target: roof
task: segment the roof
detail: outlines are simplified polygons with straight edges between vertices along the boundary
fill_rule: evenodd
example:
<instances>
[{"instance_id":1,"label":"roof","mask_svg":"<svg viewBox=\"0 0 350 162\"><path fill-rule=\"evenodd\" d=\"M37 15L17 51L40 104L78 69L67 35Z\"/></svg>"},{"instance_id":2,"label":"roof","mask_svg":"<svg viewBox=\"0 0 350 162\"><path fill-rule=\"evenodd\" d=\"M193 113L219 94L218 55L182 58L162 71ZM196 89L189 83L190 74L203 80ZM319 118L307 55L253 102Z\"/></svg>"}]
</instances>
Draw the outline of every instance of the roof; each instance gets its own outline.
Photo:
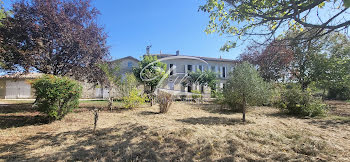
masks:
<instances>
[{"instance_id":1,"label":"roof","mask_svg":"<svg viewBox=\"0 0 350 162\"><path fill-rule=\"evenodd\" d=\"M131 56L126 56L128 57L125 57L111 61L112 62L117 62L121 61L125 59L131 59L136 61L139 62L139 60Z\"/></svg>"},{"instance_id":2,"label":"roof","mask_svg":"<svg viewBox=\"0 0 350 162\"><path fill-rule=\"evenodd\" d=\"M12 74L9 74L0 76L0 79L33 79L41 77L44 74L40 73L16 73Z\"/></svg>"},{"instance_id":3,"label":"roof","mask_svg":"<svg viewBox=\"0 0 350 162\"><path fill-rule=\"evenodd\" d=\"M205 61L213 61L224 62L228 62L235 63L238 61L230 59L217 58L207 57L194 56L190 56L188 57L193 57L203 59ZM151 54L149 55L156 56L159 58L157 59L162 58L174 56L185 56L187 55L182 55L166 54Z\"/></svg>"}]
</instances>

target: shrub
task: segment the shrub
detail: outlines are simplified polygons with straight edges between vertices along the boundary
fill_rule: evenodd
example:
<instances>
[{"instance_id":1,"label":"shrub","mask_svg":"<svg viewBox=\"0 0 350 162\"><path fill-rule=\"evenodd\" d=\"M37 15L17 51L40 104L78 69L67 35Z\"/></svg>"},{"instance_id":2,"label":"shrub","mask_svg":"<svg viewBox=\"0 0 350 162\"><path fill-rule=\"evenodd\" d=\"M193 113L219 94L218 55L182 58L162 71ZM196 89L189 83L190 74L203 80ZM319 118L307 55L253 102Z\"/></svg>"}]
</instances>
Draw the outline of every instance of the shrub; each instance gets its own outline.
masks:
<instances>
[{"instance_id":1,"label":"shrub","mask_svg":"<svg viewBox=\"0 0 350 162\"><path fill-rule=\"evenodd\" d=\"M139 90L137 88L133 88L129 93L129 95L124 97L123 96L124 107L127 108L133 108L137 107L142 104L146 102L144 101L148 101L147 95L143 94L141 95Z\"/></svg>"},{"instance_id":2,"label":"shrub","mask_svg":"<svg viewBox=\"0 0 350 162\"><path fill-rule=\"evenodd\" d=\"M78 108L79 104L79 99L81 95L82 89L78 82L70 79L66 77L59 77L51 75L45 75L38 79L33 81L33 87L35 90L36 98L36 102L39 111L44 113L48 115L51 121L52 120L62 119L66 114L70 112L74 109Z\"/></svg>"},{"instance_id":3,"label":"shrub","mask_svg":"<svg viewBox=\"0 0 350 162\"><path fill-rule=\"evenodd\" d=\"M221 105L221 108L227 108L227 107L233 112L238 112L242 113L242 105L238 102L237 98L231 98L225 97L223 92L216 92L216 97L214 101L216 104Z\"/></svg>"},{"instance_id":4,"label":"shrub","mask_svg":"<svg viewBox=\"0 0 350 162\"><path fill-rule=\"evenodd\" d=\"M322 103L323 102L319 99L312 96L312 95L309 91L305 91L305 92L301 91L300 87L295 86L291 87L288 87L283 91L281 95L281 99L279 103L277 103L278 107L285 111L287 111L288 114L300 116L310 116L312 117L321 115L325 114L326 109L326 105Z\"/></svg>"},{"instance_id":5,"label":"shrub","mask_svg":"<svg viewBox=\"0 0 350 162\"><path fill-rule=\"evenodd\" d=\"M331 99L342 100L349 100L350 98L350 86L334 86L329 88L327 98Z\"/></svg>"},{"instance_id":6,"label":"shrub","mask_svg":"<svg viewBox=\"0 0 350 162\"><path fill-rule=\"evenodd\" d=\"M180 95L180 99L181 101L185 101L187 97L186 95Z\"/></svg>"},{"instance_id":7,"label":"shrub","mask_svg":"<svg viewBox=\"0 0 350 162\"><path fill-rule=\"evenodd\" d=\"M168 112L169 109L173 101L173 95L169 93L161 91L160 91L157 96L157 100L159 104L160 108L160 113L164 113Z\"/></svg>"},{"instance_id":8,"label":"shrub","mask_svg":"<svg viewBox=\"0 0 350 162\"><path fill-rule=\"evenodd\" d=\"M202 96L201 92L197 91L198 90L194 90L192 91L193 95L192 93L192 98L194 101L198 101L196 100L202 97Z\"/></svg>"}]
</instances>

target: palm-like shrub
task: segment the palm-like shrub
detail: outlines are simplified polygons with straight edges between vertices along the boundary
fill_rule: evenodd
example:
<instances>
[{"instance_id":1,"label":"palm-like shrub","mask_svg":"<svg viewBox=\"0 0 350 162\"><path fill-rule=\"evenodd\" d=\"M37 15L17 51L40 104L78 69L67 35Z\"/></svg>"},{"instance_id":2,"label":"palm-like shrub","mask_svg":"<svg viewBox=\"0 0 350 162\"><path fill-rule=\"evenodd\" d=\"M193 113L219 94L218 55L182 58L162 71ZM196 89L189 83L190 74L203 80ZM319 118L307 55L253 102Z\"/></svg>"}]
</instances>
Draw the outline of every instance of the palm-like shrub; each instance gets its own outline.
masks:
<instances>
[{"instance_id":1,"label":"palm-like shrub","mask_svg":"<svg viewBox=\"0 0 350 162\"><path fill-rule=\"evenodd\" d=\"M171 105L173 102L173 95L169 93L161 91L160 91L157 96L157 100L159 104L160 109L160 113L164 113L168 112L168 109L169 111Z\"/></svg>"}]
</instances>

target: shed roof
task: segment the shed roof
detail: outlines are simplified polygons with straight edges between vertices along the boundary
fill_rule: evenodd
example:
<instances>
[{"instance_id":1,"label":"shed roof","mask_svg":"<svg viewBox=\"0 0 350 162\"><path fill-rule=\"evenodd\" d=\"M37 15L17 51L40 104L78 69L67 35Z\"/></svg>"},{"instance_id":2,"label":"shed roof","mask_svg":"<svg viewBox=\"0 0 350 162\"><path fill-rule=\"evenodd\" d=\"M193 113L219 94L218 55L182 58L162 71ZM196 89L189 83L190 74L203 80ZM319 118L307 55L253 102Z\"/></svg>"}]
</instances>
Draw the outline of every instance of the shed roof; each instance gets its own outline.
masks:
<instances>
[{"instance_id":1,"label":"shed roof","mask_svg":"<svg viewBox=\"0 0 350 162\"><path fill-rule=\"evenodd\" d=\"M0 79L33 79L38 78L44 74L41 73L12 73L14 74L9 74L0 76Z\"/></svg>"}]
</instances>

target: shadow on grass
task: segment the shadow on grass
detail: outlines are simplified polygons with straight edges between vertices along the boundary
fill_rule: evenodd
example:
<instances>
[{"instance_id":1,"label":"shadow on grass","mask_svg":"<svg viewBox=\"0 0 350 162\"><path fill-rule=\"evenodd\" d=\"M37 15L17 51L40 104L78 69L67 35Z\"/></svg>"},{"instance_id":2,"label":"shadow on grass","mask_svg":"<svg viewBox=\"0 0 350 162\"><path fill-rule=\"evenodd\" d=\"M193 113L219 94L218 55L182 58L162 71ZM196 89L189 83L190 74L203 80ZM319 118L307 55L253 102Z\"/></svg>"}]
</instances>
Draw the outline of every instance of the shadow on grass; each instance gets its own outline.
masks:
<instances>
[{"instance_id":1,"label":"shadow on grass","mask_svg":"<svg viewBox=\"0 0 350 162\"><path fill-rule=\"evenodd\" d=\"M243 112L235 111L234 111L226 107L223 107L220 105L212 103L204 103L202 104L193 104L194 107L201 109L210 113L225 114L232 114L241 113Z\"/></svg>"},{"instance_id":2,"label":"shadow on grass","mask_svg":"<svg viewBox=\"0 0 350 162\"><path fill-rule=\"evenodd\" d=\"M154 115L161 114L159 112L147 111L144 111L140 112L140 115L146 115L144 116L150 115Z\"/></svg>"},{"instance_id":3,"label":"shadow on grass","mask_svg":"<svg viewBox=\"0 0 350 162\"><path fill-rule=\"evenodd\" d=\"M0 104L0 114L17 113L24 113L28 112L33 113L31 112L36 112L38 111L34 108L32 108L32 103L20 103L18 104Z\"/></svg>"},{"instance_id":4,"label":"shadow on grass","mask_svg":"<svg viewBox=\"0 0 350 162\"><path fill-rule=\"evenodd\" d=\"M10 115L8 116L0 116L0 129L5 129L15 127L19 127L33 125L37 125L48 124L49 122L48 118L47 117L42 115L30 116L24 116L22 115L18 116Z\"/></svg>"},{"instance_id":5,"label":"shadow on grass","mask_svg":"<svg viewBox=\"0 0 350 162\"><path fill-rule=\"evenodd\" d=\"M234 119L223 117L198 117L200 118L195 118L177 119L177 121L178 121L190 124L194 124L194 125L198 124L209 125L229 125L244 124L241 119ZM248 121L246 121L246 123L251 123Z\"/></svg>"},{"instance_id":6,"label":"shadow on grass","mask_svg":"<svg viewBox=\"0 0 350 162\"><path fill-rule=\"evenodd\" d=\"M6 153L0 158L6 161L92 161L190 161L199 160L212 161L209 155L202 155L199 157L194 157L197 155L195 146L182 139L172 135L160 136L156 133L153 134L148 131L149 127L136 124L129 124L118 125L117 127L98 129L94 136L92 133L91 129L83 129L75 131L70 131L56 134L44 133L37 133L37 135L26 138L14 144L7 144L0 146L0 152Z\"/></svg>"},{"instance_id":7,"label":"shadow on grass","mask_svg":"<svg viewBox=\"0 0 350 162\"><path fill-rule=\"evenodd\" d=\"M307 123L312 124L324 129L331 128L335 128L344 127L342 126L350 127L350 121L349 119L345 120L340 120L334 119L330 120L326 120L320 119L322 120L312 120Z\"/></svg>"}]
</instances>

